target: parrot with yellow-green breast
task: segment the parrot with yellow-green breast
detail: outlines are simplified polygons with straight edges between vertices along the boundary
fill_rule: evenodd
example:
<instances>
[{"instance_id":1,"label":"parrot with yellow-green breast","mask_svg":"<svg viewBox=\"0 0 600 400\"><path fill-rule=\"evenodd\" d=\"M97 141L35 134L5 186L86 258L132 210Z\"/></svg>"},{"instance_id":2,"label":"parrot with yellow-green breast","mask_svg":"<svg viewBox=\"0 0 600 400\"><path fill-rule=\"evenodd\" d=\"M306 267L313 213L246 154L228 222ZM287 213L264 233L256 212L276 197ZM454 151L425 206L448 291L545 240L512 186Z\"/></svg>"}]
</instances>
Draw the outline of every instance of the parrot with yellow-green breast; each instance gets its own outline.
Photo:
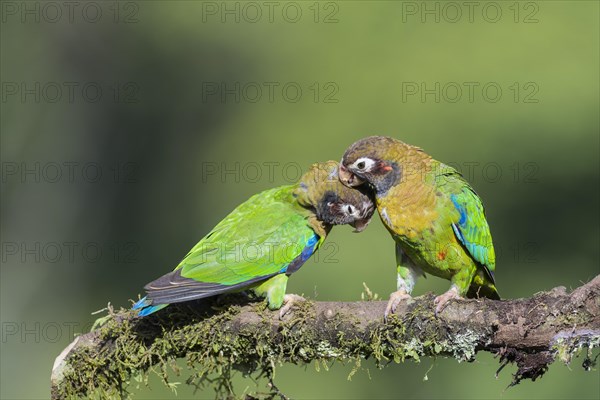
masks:
<instances>
[{"instance_id":1,"label":"parrot with yellow-green breast","mask_svg":"<svg viewBox=\"0 0 600 400\"><path fill-rule=\"evenodd\" d=\"M395 241L397 269L397 291L391 294L385 313L385 317L394 312L401 300L409 298L418 277L425 273L451 280L450 290L435 298L436 314L441 312L450 300L462 297L487 297L493 299L501 299L494 284L495 254L490 231L485 215L482 201L462 175L454 169L434 159L419 148L390 137L372 136L357 141L345 151L339 169L340 180L349 187L360 187L364 184L373 192L380 217Z\"/></svg>"},{"instance_id":2,"label":"parrot with yellow-green breast","mask_svg":"<svg viewBox=\"0 0 600 400\"><path fill-rule=\"evenodd\" d=\"M344 186L338 179L338 164L334 161L315 164L303 175L298 183L264 191L255 195L237 207L196 244L173 271L145 285L146 296L133 305L139 316L146 316L171 304L204 298L226 293L248 290L267 299L268 307L273 310L280 309L280 318L288 311L294 302L304 300L299 296L286 293L287 282L290 275L298 270L318 249L334 225L350 224L358 232L366 228L374 211L374 205L370 197L355 189Z\"/></svg>"}]
</instances>

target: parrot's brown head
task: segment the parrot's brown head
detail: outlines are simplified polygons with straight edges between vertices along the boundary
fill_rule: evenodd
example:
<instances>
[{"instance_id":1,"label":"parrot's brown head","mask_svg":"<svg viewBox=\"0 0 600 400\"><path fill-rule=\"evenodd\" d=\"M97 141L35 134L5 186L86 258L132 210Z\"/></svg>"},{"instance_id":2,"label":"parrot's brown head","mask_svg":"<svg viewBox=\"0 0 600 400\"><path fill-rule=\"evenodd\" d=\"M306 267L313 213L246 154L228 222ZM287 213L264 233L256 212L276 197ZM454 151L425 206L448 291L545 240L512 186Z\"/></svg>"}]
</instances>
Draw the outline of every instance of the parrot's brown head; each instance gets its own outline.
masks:
<instances>
[{"instance_id":1,"label":"parrot's brown head","mask_svg":"<svg viewBox=\"0 0 600 400\"><path fill-rule=\"evenodd\" d=\"M400 182L406 166L413 161L426 156L419 148L412 146L393 138L382 136L372 136L359 140L351 145L344 154L339 167L339 177L341 182L350 187L359 187L366 183L378 196L384 194L392 187Z\"/></svg>"},{"instance_id":2,"label":"parrot's brown head","mask_svg":"<svg viewBox=\"0 0 600 400\"><path fill-rule=\"evenodd\" d=\"M361 190L345 186L340 181L338 174L339 164L335 160L313 164L307 172L303 175L294 192L299 203L305 207L312 209L316 215L317 219L328 225L338 225L349 224L355 228L355 232L359 232L365 229L370 221L375 209L372 199Z\"/></svg>"}]
</instances>

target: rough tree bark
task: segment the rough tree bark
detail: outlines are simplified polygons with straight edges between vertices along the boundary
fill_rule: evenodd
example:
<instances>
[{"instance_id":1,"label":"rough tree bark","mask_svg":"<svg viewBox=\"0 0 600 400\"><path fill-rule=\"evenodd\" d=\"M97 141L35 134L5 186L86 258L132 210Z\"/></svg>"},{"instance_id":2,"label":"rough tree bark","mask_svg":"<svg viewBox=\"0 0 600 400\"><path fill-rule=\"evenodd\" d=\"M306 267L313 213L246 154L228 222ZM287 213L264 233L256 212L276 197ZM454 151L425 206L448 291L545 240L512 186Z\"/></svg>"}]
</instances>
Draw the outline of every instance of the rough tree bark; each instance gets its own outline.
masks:
<instances>
[{"instance_id":1,"label":"rough tree bark","mask_svg":"<svg viewBox=\"0 0 600 400\"><path fill-rule=\"evenodd\" d=\"M277 313L265 310L262 303L247 304L243 306L201 303L172 306L150 317L138 318L129 310L111 311L100 328L77 337L57 358L52 373L52 399L87 396L93 393L104 395L126 395L126 387L131 380L142 381L149 370L156 372L168 384L169 367L177 370L173 360L184 357L192 374L188 382L196 385L208 382L226 394L231 389L228 379L232 370L269 375L274 365L286 362L297 363L340 361L354 361L358 367L362 358L374 358L379 365L427 356L450 356L460 361L473 359L477 351L487 351L499 355L501 369L508 363L514 362L519 367L512 384L524 379L536 379L542 375L556 358L568 364L572 356L582 350L586 351L583 367L590 370L595 362L590 349L600 346L600 275L569 294L563 286L536 294L529 298L499 301L485 299L452 301L440 315L433 314L433 295L421 296L401 305L395 316L385 324L382 317L386 302L379 301L347 302L306 302L295 308L281 321Z\"/></svg>"}]
</instances>

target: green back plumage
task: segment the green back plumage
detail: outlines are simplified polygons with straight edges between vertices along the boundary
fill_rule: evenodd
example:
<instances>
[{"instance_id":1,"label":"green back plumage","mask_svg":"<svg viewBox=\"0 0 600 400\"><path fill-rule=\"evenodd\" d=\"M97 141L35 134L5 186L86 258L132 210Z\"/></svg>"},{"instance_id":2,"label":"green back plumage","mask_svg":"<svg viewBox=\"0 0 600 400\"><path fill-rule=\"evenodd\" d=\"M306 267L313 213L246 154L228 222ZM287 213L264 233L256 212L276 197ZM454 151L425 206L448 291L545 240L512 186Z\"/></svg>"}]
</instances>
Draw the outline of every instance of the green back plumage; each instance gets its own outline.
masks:
<instances>
[{"instance_id":1,"label":"green back plumage","mask_svg":"<svg viewBox=\"0 0 600 400\"><path fill-rule=\"evenodd\" d=\"M181 269L181 276L199 281L218 283L224 285L233 285L278 273L300 255L307 242L315 235L307 221L308 212L297 205L292 197L295 186L285 186L265 191L253 196L234 210L195 246L181 262L176 269Z\"/></svg>"}]
</instances>

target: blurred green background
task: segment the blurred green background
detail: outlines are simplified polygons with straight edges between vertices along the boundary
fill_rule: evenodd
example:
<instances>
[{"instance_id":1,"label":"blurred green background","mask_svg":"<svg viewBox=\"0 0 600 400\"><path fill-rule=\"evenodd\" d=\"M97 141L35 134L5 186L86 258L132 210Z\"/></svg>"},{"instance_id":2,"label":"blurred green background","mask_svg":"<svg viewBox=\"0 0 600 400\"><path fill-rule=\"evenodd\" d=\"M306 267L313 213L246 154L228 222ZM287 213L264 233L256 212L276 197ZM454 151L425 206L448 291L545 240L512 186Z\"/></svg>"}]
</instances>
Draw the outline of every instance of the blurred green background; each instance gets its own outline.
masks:
<instances>
[{"instance_id":1,"label":"blurred green background","mask_svg":"<svg viewBox=\"0 0 600 400\"><path fill-rule=\"evenodd\" d=\"M95 316L89 314L107 305L128 306L147 282L170 270L211 227L248 196L274 186L293 182L311 162L340 158L347 145L370 134L390 135L421 147L435 157L460 169L483 199L498 252L497 278L501 296L517 299L561 284L571 289L599 274L599 3L594 1L474 2L471 9L465 3L366 1L321 2L221 2L163 1L51 3L3 1L1 30L2 134L1 398L48 398L52 361L77 333L89 328ZM599 370L585 373L576 359L571 368L556 363L542 379L506 390L515 367L506 368L496 380L497 359L481 353L474 363L458 365L454 359L422 360L376 370L371 362L348 383L351 366L334 365L328 372L315 372L313 366L283 366L276 371L278 387L293 398L474 398L554 398L559 399L600 398ZM320 300L359 300L363 282L385 299L395 286L393 242L378 219L360 236L346 226L334 230L326 247L290 280L289 291ZM415 294L446 291L449 282L432 277L418 281ZM138 393L136 398L162 398L171 394L155 379ZM212 392L196 393L182 384L178 397L212 397ZM255 389L254 382L237 378L238 390Z\"/></svg>"}]
</instances>

